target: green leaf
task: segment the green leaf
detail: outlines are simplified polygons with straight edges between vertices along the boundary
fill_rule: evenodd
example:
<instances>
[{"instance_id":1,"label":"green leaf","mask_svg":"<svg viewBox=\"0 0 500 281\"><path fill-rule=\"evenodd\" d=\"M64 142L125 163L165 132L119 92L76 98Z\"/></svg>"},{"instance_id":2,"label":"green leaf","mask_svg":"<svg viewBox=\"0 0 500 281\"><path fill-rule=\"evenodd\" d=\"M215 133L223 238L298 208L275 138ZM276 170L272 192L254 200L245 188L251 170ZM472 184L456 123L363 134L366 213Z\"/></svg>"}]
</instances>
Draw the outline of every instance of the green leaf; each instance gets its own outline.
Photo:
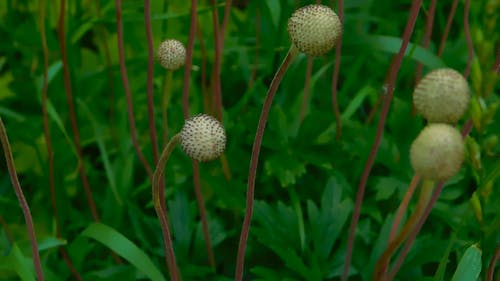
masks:
<instances>
[{"instance_id":1,"label":"green leaf","mask_svg":"<svg viewBox=\"0 0 500 281\"><path fill-rule=\"evenodd\" d=\"M272 0L266 0L266 3L270 13L271 17L271 19L275 27L278 28L279 26L280 17L281 11L281 6L280 1Z\"/></svg>"},{"instance_id":2,"label":"green leaf","mask_svg":"<svg viewBox=\"0 0 500 281\"><path fill-rule=\"evenodd\" d=\"M482 264L481 263L481 259L482 251L475 245L471 245L465 252L461 259L455 272L453 276L452 281L470 281L477 280L479 275L481 271Z\"/></svg>"},{"instance_id":3,"label":"green leaf","mask_svg":"<svg viewBox=\"0 0 500 281\"><path fill-rule=\"evenodd\" d=\"M0 255L0 271L15 271L20 279L20 280L25 281L35 281L34 270L32 259L25 257L17 245L18 244L13 244L10 252L8 256L4 257Z\"/></svg>"},{"instance_id":4,"label":"green leaf","mask_svg":"<svg viewBox=\"0 0 500 281\"><path fill-rule=\"evenodd\" d=\"M432 69L434 69L446 66L443 61L429 50L413 44L409 43L405 53L405 58L411 54L413 59ZM399 51L402 43L402 39L398 37L387 36L377 35L368 36L367 40L367 44L369 44L373 47L392 54L397 54ZM415 48L414 52L410 51Z\"/></svg>"},{"instance_id":5,"label":"green leaf","mask_svg":"<svg viewBox=\"0 0 500 281\"><path fill-rule=\"evenodd\" d=\"M133 243L120 233L108 226L100 223L95 223L88 226L81 234L81 235L95 240L101 243L128 261L149 278L154 281L166 281L162 274L147 255Z\"/></svg>"}]
</instances>

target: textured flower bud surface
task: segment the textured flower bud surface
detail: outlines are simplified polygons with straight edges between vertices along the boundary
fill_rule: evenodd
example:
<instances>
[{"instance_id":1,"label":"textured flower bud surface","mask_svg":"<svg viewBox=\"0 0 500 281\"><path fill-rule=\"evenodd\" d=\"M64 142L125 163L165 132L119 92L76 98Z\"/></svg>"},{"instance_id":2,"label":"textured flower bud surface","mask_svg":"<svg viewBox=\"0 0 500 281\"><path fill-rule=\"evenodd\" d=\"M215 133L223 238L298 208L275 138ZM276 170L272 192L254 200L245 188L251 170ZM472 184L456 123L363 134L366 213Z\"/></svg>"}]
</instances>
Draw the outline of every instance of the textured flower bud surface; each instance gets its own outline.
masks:
<instances>
[{"instance_id":1,"label":"textured flower bud surface","mask_svg":"<svg viewBox=\"0 0 500 281\"><path fill-rule=\"evenodd\" d=\"M226 143L226 136L225 131L221 123L213 117L205 114L202 114L188 119L185 123L181 131L181 146L183 151L190 157L195 160L203 162L212 160L220 156L224 152Z\"/></svg>"},{"instance_id":2,"label":"textured flower bud surface","mask_svg":"<svg viewBox=\"0 0 500 281\"><path fill-rule=\"evenodd\" d=\"M162 42L159 47L157 54L160 64L165 68L171 70L175 70L179 68L184 65L186 57L186 50L183 44L177 40L173 39L169 39Z\"/></svg>"},{"instance_id":3,"label":"textured flower bud surface","mask_svg":"<svg viewBox=\"0 0 500 281\"><path fill-rule=\"evenodd\" d=\"M426 126L412 143L410 151L410 158L411 164L416 173L420 175L425 179L441 181L449 179L458 172L462 164L464 157L464 144L460 133L453 127L447 124L435 123Z\"/></svg>"},{"instance_id":4,"label":"textured flower bud surface","mask_svg":"<svg viewBox=\"0 0 500 281\"><path fill-rule=\"evenodd\" d=\"M318 56L323 55L333 48L342 31L342 25L336 13L330 8L326 6L314 4L302 7L294 12L288 21L288 25L287 29L293 43L299 51L311 56Z\"/></svg>"},{"instance_id":5,"label":"textured flower bud surface","mask_svg":"<svg viewBox=\"0 0 500 281\"><path fill-rule=\"evenodd\" d=\"M467 109L470 97L468 84L465 78L458 72L452 69L445 68L432 71L425 76L418 84L415 90L413 97L415 108L431 123L456 123L464 114Z\"/></svg>"}]
</instances>

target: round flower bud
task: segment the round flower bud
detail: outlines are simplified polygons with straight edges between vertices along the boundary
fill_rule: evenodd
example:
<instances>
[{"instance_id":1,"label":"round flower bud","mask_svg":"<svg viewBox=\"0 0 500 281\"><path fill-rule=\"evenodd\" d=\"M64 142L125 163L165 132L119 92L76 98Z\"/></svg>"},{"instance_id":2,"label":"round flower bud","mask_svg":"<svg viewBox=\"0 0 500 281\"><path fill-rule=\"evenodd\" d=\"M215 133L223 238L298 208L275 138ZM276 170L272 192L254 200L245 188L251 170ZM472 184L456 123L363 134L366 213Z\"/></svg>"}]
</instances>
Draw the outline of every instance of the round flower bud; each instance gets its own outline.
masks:
<instances>
[{"instance_id":1,"label":"round flower bud","mask_svg":"<svg viewBox=\"0 0 500 281\"><path fill-rule=\"evenodd\" d=\"M205 114L201 114L194 117L187 119L181 131L181 148L191 159L203 162L212 160L220 156L224 152L226 143L226 136L225 131L221 123L213 117Z\"/></svg>"},{"instance_id":2,"label":"round flower bud","mask_svg":"<svg viewBox=\"0 0 500 281\"><path fill-rule=\"evenodd\" d=\"M157 52L157 56L161 65L165 68L171 70L175 70L179 68L184 65L186 57L186 50L184 46L180 41L173 39L168 39L161 43Z\"/></svg>"},{"instance_id":3,"label":"round flower bud","mask_svg":"<svg viewBox=\"0 0 500 281\"><path fill-rule=\"evenodd\" d=\"M323 5L314 4L300 8L294 12L288 21L287 29L291 39L292 43L296 46L299 51L311 56L320 56L325 54L333 48L342 31L342 25L336 13L330 8Z\"/></svg>"},{"instance_id":4,"label":"round flower bud","mask_svg":"<svg viewBox=\"0 0 500 281\"><path fill-rule=\"evenodd\" d=\"M440 181L447 180L456 174L459 170L464 159L464 144L460 133L455 128L450 125L441 123L434 123L426 126L420 133L411 145L410 152L410 158L411 164L416 173L426 179Z\"/></svg>"},{"instance_id":5,"label":"round flower bud","mask_svg":"<svg viewBox=\"0 0 500 281\"><path fill-rule=\"evenodd\" d=\"M467 109L470 98L468 82L459 72L449 68L443 68L428 73L417 85L413 95L413 99L416 110L421 113L423 117L427 119L429 123L456 123L464 114Z\"/></svg>"}]
</instances>

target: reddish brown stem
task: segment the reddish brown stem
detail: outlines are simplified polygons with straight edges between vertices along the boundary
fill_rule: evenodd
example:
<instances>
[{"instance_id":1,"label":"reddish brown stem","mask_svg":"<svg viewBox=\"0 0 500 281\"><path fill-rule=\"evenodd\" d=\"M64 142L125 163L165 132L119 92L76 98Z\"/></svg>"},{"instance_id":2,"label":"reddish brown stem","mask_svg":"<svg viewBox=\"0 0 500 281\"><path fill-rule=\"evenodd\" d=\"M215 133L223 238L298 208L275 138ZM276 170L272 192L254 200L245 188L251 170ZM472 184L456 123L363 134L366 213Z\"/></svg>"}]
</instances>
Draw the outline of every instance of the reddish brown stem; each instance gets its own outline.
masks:
<instances>
[{"instance_id":1,"label":"reddish brown stem","mask_svg":"<svg viewBox=\"0 0 500 281\"><path fill-rule=\"evenodd\" d=\"M194 173L193 179L195 194L199 210L200 210L200 219L202 224L202 228L205 241L205 244L208 256L209 263L213 270L215 267L215 260L211 242L208 223L207 214L200 183L199 174L199 166L197 161L192 161L193 175Z\"/></svg>"},{"instance_id":2,"label":"reddish brown stem","mask_svg":"<svg viewBox=\"0 0 500 281\"><path fill-rule=\"evenodd\" d=\"M417 19L422 0L413 0L411 8L409 18L404 31L402 42L399 52L392 60L386 79L384 86L387 90L387 94L384 98L380 118L378 123L376 135L368 158L364 168L358 188L354 210L352 215L345 261L343 272L341 280L346 281L348 277L355 237L355 233L359 219L363 198L366 186L373 164L375 160L382 136L383 136L384 128L392 99L396 80L401 64Z\"/></svg>"},{"instance_id":3,"label":"reddish brown stem","mask_svg":"<svg viewBox=\"0 0 500 281\"><path fill-rule=\"evenodd\" d=\"M434 20L437 1L438 0L432 0L430 6L426 20L425 28L425 32L423 42L422 44L425 49L427 49L429 45L431 37ZM421 79L423 67L423 64L419 62L417 66L415 77L415 81L417 82Z\"/></svg>"},{"instance_id":4,"label":"reddish brown stem","mask_svg":"<svg viewBox=\"0 0 500 281\"><path fill-rule=\"evenodd\" d=\"M400 204L398 208L391 228L388 240L388 243L391 243L396 235L397 231L402 220L402 218L415 191L417 187L420 180L420 178L418 175L414 175L405 194L403 199Z\"/></svg>"},{"instance_id":5,"label":"reddish brown stem","mask_svg":"<svg viewBox=\"0 0 500 281\"><path fill-rule=\"evenodd\" d=\"M487 281L493 281L495 268L497 262L500 258L500 242L497 246L495 253L492 259L491 260L487 270Z\"/></svg>"},{"instance_id":6,"label":"reddish brown stem","mask_svg":"<svg viewBox=\"0 0 500 281\"><path fill-rule=\"evenodd\" d=\"M494 64L492 68L492 70L498 74L500 73L500 48L497 52L497 54Z\"/></svg>"},{"instance_id":7,"label":"reddish brown stem","mask_svg":"<svg viewBox=\"0 0 500 281\"><path fill-rule=\"evenodd\" d=\"M249 80L248 84L248 88L252 88L256 78L257 74L259 59L260 38L261 20L261 16L259 7L256 8L255 29L256 27L255 36L255 47L254 60L251 74Z\"/></svg>"},{"instance_id":8,"label":"reddish brown stem","mask_svg":"<svg viewBox=\"0 0 500 281\"><path fill-rule=\"evenodd\" d=\"M439 58L442 55L447 38L450 30L456 10L458 4L458 0L453 0L451 8L448 16L446 25L442 35L437 54Z\"/></svg>"},{"instance_id":9,"label":"reddish brown stem","mask_svg":"<svg viewBox=\"0 0 500 281\"><path fill-rule=\"evenodd\" d=\"M11 149L6 131L2 118L0 116L0 139L3 148L7 166L9 173L10 178L14 188L15 193L17 197L25 218L25 222L31 245L33 258L33 262L37 278L40 281L44 280L40 259L34 226L29 206L26 200L17 176Z\"/></svg>"},{"instance_id":10,"label":"reddish brown stem","mask_svg":"<svg viewBox=\"0 0 500 281\"><path fill-rule=\"evenodd\" d=\"M332 82L332 101L333 109L336 121L336 125L337 129L336 134L336 139L340 141L342 129L342 125L338 102L338 82L340 70L341 55L342 43L342 34L340 34L335 51L335 61ZM344 16L343 11L343 0L338 0L338 15L341 23L343 24L344 20L343 21Z\"/></svg>"},{"instance_id":11,"label":"reddish brown stem","mask_svg":"<svg viewBox=\"0 0 500 281\"><path fill-rule=\"evenodd\" d=\"M219 26L219 20L217 4L216 0L212 0L212 18L214 34L215 54L215 59L213 67L212 75L213 97L213 101L214 111L217 118L220 122L222 119L222 111L221 82L220 78L221 68L222 42Z\"/></svg>"},{"instance_id":12,"label":"reddish brown stem","mask_svg":"<svg viewBox=\"0 0 500 281\"><path fill-rule=\"evenodd\" d=\"M115 0L116 11L117 29L118 50L119 54L120 69L127 105L127 112L128 120L130 128L130 132L133 144L139 159L147 173L150 179L152 178L152 171L150 166L143 154L140 147L137 136L137 131L133 114L133 104L132 99L126 67L125 60L123 37L122 13L121 10L121 0Z\"/></svg>"},{"instance_id":13,"label":"reddish brown stem","mask_svg":"<svg viewBox=\"0 0 500 281\"><path fill-rule=\"evenodd\" d=\"M237 256L235 275L235 281L242 281L243 277L245 254L253 211L256 175L261 145L268 116L272 103L272 101L279 85L287 70L293 60L296 56L298 51L292 46L288 52L282 64L276 73L269 87L262 109L253 145L248 176L246 200L246 207L244 219L241 232Z\"/></svg>"},{"instance_id":14,"label":"reddish brown stem","mask_svg":"<svg viewBox=\"0 0 500 281\"><path fill-rule=\"evenodd\" d=\"M310 83L313 65L313 58L308 56L307 60L306 75L305 74L304 90L302 102L301 107L299 114L299 125L301 124L305 116L306 112L308 108L308 105L310 93Z\"/></svg>"},{"instance_id":15,"label":"reddish brown stem","mask_svg":"<svg viewBox=\"0 0 500 281\"><path fill-rule=\"evenodd\" d=\"M392 280L394 278L402 264L411 246L420 230L425 222L438 198L444 186L444 182L440 182L442 183L438 183L434 190L433 194L417 224L408 238L399 255L395 262L394 266L389 275L389 280ZM469 134L472 128L472 122L470 118L465 124L462 130L461 134L463 138Z\"/></svg>"},{"instance_id":16,"label":"reddish brown stem","mask_svg":"<svg viewBox=\"0 0 500 281\"><path fill-rule=\"evenodd\" d=\"M465 70L464 71L464 76L467 77L469 76L471 68L474 55L474 52L472 39L470 31L469 17L470 5L470 0L465 0L464 7L464 31L467 44L468 52L468 58Z\"/></svg>"},{"instance_id":17,"label":"reddish brown stem","mask_svg":"<svg viewBox=\"0 0 500 281\"><path fill-rule=\"evenodd\" d=\"M146 33L148 48L148 56L147 79L147 103L148 111L149 129L152 146L154 163L157 163L159 156L157 136L155 123L154 110L153 83L154 50L153 45L153 39L151 21L151 9L150 0L144 0L144 17Z\"/></svg>"},{"instance_id":18,"label":"reddish brown stem","mask_svg":"<svg viewBox=\"0 0 500 281\"><path fill-rule=\"evenodd\" d=\"M189 91L190 81L192 62L192 58L194 45L194 41L196 33L197 27L197 0L191 0L191 14L190 29L188 42L186 52L186 59L184 73L183 90L182 95L183 105L183 109L184 117L187 118L189 117Z\"/></svg>"},{"instance_id":19,"label":"reddish brown stem","mask_svg":"<svg viewBox=\"0 0 500 281\"><path fill-rule=\"evenodd\" d=\"M180 134L176 134L165 147L157 163L152 180L152 196L155 210L159 219L163 238L163 242L167 266L169 270L171 281L179 281L180 275L175 256L169 223L168 215L165 202L165 198L160 196L161 190L165 188L162 184L164 177L165 167L169 157L174 148L180 141Z\"/></svg>"},{"instance_id":20,"label":"reddish brown stem","mask_svg":"<svg viewBox=\"0 0 500 281\"><path fill-rule=\"evenodd\" d=\"M63 71L64 85L67 97L69 113L78 159L78 169L82 182L89 207L94 221L99 222L100 220L95 204L89 182L83 164L83 157L77 120L74 105L69 66L68 66L65 32L65 10L66 2L65 0L61 0L58 28L58 34L63 64Z\"/></svg>"},{"instance_id":21,"label":"reddish brown stem","mask_svg":"<svg viewBox=\"0 0 500 281\"><path fill-rule=\"evenodd\" d=\"M48 78L49 58L49 54L46 37L45 20L45 1L39 1L40 25L40 30L43 58L43 76L41 94L42 112L42 116L44 135L47 151L48 159L50 196L56 231L56 237L61 238L61 233L59 223L59 219L56 196L54 172L55 172L54 165L54 153L51 138L49 121L47 109ZM60 254L62 255L63 259L72 273L74 278L80 281L82 278L70 260L64 247L59 247Z\"/></svg>"}]
</instances>

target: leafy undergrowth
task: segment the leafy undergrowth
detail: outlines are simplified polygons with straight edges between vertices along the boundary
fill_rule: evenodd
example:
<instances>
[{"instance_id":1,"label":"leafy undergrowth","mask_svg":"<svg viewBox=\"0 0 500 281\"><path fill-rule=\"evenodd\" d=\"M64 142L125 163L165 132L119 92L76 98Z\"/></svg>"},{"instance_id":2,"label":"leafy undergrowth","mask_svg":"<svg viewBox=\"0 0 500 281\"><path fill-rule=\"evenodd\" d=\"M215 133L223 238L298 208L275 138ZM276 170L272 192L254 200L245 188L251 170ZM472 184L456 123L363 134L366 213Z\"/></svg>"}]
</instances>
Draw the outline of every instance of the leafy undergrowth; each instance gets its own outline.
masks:
<instances>
[{"instance_id":1,"label":"leafy undergrowth","mask_svg":"<svg viewBox=\"0 0 500 281\"><path fill-rule=\"evenodd\" d=\"M8 1L0 1L0 118L5 122L20 182L32 212L45 280L76 280L75 272L85 280L169 280L160 226L153 207L150 180L132 143L118 54L115 1L67 1L65 25L68 64L83 158L79 160L66 93L62 54L57 35L60 1ZM399 50L412 1L357 1L345 1L341 59L335 57L335 50L313 60L308 96L304 97L308 58L301 53L291 64L277 92L266 127L257 174L254 214L246 252L244 280L340 280L343 271L357 188L375 138L390 62ZM467 14L474 47L472 62L467 47L464 10L466 1L460 0L441 56L438 51L453 1L438 1L429 48L422 44L431 1L424 1L395 85L395 90L380 146L368 181L355 238L349 280L371 280L375 264L385 249L394 215L414 174L409 159L409 147L426 122L411 108L418 64L423 65L423 75L436 68L451 67L463 73L471 61L469 81L472 98L468 112L457 126L462 129L470 119L474 128L466 138L466 159L458 175L449 180L394 280L488 280L487 271L500 239L499 153L498 76L492 69L499 45L498 0L473 0ZM294 9L316 1L263 0L259 1L233 1L224 40L221 69L222 119L227 135L227 147L222 159L200 164L200 184L206 208L215 266L210 266L193 181L192 161L179 149L174 150L166 166L165 192L176 258L183 280L234 280L238 244L246 203L246 187L253 140L266 91L290 44L285 24ZM122 8L126 64L140 148L150 166L154 167L147 103L147 75L148 53L142 1L123 1ZM4 161L0 161L0 280L36 280L28 234ZM212 72L216 60L211 1L197 1L198 30L194 44L189 96L189 114L208 113L216 115ZM153 85L155 126L160 147L184 125L182 98L184 68L168 74L155 60ZM167 38L175 38L187 45L190 25L190 1L150 1L154 47ZM49 158L42 117L44 60L40 20L44 19L48 52L48 118L54 158L55 215L51 196ZM340 59L338 104L342 128L340 138L332 103L332 80L335 61ZM80 164L86 174L100 220L93 219L79 172ZM71 271L59 249L64 249L76 272ZM222 23L225 2L218 1L219 18ZM417 200L415 195L404 218L410 217ZM322 1L337 10L337 1Z\"/></svg>"}]
</instances>

